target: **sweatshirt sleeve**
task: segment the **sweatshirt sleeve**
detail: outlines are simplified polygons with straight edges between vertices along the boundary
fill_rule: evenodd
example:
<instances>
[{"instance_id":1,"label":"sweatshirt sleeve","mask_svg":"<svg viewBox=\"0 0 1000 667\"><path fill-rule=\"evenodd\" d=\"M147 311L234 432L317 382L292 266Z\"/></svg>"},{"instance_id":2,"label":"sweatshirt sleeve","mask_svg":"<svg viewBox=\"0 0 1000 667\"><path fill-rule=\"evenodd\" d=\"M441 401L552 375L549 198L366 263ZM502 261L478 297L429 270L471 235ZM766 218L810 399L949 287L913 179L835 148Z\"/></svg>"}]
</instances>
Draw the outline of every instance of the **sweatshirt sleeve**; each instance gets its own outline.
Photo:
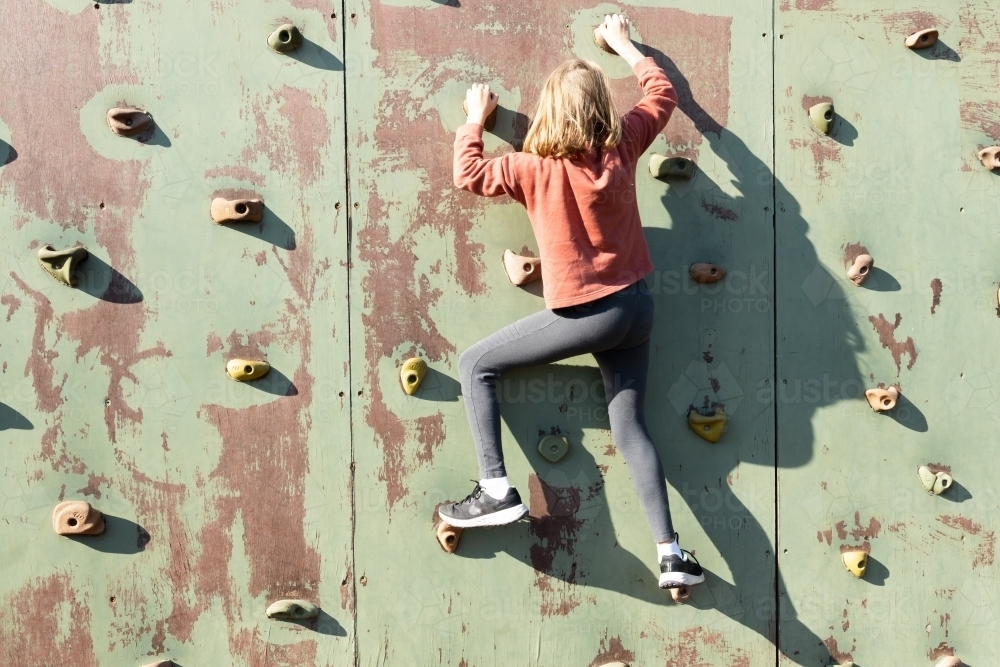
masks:
<instances>
[{"instance_id":1,"label":"sweatshirt sleeve","mask_svg":"<svg viewBox=\"0 0 1000 667\"><path fill-rule=\"evenodd\" d=\"M645 96L624 116L623 143L632 163L649 148L658 133L663 130L677 105L677 93L663 71L650 56L636 63L633 70Z\"/></svg>"},{"instance_id":2,"label":"sweatshirt sleeve","mask_svg":"<svg viewBox=\"0 0 1000 667\"><path fill-rule=\"evenodd\" d=\"M506 194L519 202L524 203L522 190L517 181L515 170L515 154L508 154L498 158L486 160L483 156L483 127L476 124L465 124L458 129L454 145L453 177L456 187L481 196L494 197Z\"/></svg>"}]
</instances>

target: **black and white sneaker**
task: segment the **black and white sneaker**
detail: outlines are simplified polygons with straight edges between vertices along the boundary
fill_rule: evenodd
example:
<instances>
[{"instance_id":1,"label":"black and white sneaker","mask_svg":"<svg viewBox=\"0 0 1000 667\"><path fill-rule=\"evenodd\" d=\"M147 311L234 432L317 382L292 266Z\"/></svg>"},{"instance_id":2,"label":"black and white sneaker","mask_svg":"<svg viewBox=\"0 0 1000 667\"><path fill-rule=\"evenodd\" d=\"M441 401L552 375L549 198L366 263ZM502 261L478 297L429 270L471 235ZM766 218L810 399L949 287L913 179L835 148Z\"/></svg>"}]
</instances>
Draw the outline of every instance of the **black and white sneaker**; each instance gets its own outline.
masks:
<instances>
[{"instance_id":1,"label":"black and white sneaker","mask_svg":"<svg viewBox=\"0 0 1000 667\"><path fill-rule=\"evenodd\" d=\"M504 498L497 500L491 496L477 483L472 493L463 500L456 503L446 503L439 508L438 512L442 520L455 527L464 528L498 526L516 522L528 513L528 508L523 504L517 491L511 486Z\"/></svg>"},{"instance_id":2,"label":"black and white sneaker","mask_svg":"<svg viewBox=\"0 0 1000 667\"><path fill-rule=\"evenodd\" d=\"M671 554L663 557L660 562L661 573L658 586L662 589L679 588L701 584L705 581L704 571L691 553L682 549L682 557Z\"/></svg>"}]
</instances>

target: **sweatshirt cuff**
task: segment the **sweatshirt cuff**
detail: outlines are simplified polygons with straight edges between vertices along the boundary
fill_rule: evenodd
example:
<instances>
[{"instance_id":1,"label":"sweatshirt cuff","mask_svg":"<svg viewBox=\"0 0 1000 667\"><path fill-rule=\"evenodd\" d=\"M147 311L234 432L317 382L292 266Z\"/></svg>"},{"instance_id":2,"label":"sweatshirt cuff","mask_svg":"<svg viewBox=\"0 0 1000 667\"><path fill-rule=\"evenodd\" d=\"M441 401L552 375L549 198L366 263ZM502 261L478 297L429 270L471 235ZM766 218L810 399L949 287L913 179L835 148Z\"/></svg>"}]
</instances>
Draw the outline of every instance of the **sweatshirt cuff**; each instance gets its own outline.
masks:
<instances>
[{"instance_id":1,"label":"sweatshirt cuff","mask_svg":"<svg viewBox=\"0 0 1000 667\"><path fill-rule=\"evenodd\" d=\"M484 132L484 127L481 125L473 123L467 123L459 127L457 131L457 137L468 136L472 136L477 138L481 138Z\"/></svg>"},{"instance_id":2,"label":"sweatshirt cuff","mask_svg":"<svg viewBox=\"0 0 1000 667\"><path fill-rule=\"evenodd\" d=\"M633 72L638 78L642 72L650 68L659 68L655 61L651 56L647 56L636 63L633 67Z\"/></svg>"}]
</instances>

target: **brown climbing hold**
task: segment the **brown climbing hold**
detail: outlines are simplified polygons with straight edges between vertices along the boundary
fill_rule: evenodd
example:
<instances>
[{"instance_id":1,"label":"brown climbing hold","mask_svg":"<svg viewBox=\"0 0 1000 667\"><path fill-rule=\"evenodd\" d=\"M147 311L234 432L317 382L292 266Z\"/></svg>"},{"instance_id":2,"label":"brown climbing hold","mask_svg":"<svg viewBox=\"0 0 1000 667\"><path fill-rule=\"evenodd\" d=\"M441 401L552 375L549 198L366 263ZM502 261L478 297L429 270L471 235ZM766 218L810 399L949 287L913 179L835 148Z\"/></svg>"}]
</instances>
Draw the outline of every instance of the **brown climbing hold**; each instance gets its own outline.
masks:
<instances>
[{"instance_id":1,"label":"brown climbing hold","mask_svg":"<svg viewBox=\"0 0 1000 667\"><path fill-rule=\"evenodd\" d=\"M410 358L404 362L400 370L400 379L403 390L408 395L415 395L421 383L428 371L428 367L425 361L420 358Z\"/></svg>"},{"instance_id":2,"label":"brown climbing hold","mask_svg":"<svg viewBox=\"0 0 1000 667\"><path fill-rule=\"evenodd\" d=\"M995 146L982 149L978 154L978 156L985 168L992 170L1000 168L1000 146Z\"/></svg>"},{"instance_id":3,"label":"brown climbing hold","mask_svg":"<svg viewBox=\"0 0 1000 667\"><path fill-rule=\"evenodd\" d=\"M962 667L962 661L958 658L954 656L946 656L936 663L935 667Z\"/></svg>"},{"instance_id":4,"label":"brown climbing hold","mask_svg":"<svg viewBox=\"0 0 1000 667\"><path fill-rule=\"evenodd\" d=\"M895 386L884 388L880 387L866 390L865 394L871 408L877 412L882 412L892 410L896 405L900 392Z\"/></svg>"},{"instance_id":5,"label":"brown climbing hold","mask_svg":"<svg viewBox=\"0 0 1000 667\"><path fill-rule=\"evenodd\" d=\"M484 130L488 131L492 131L495 126L499 107L497 105L491 112L484 121L483 126ZM465 101L463 101L463 111L467 116L468 114L467 106Z\"/></svg>"},{"instance_id":6,"label":"brown climbing hold","mask_svg":"<svg viewBox=\"0 0 1000 667\"><path fill-rule=\"evenodd\" d=\"M254 380L264 376L269 372L270 366L268 362L264 361L259 361L239 359L234 359L227 362L226 369L231 378L240 382L244 382Z\"/></svg>"},{"instance_id":7,"label":"brown climbing hold","mask_svg":"<svg viewBox=\"0 0 1000 667\"><path fill-rule=\"evenodd\" d=\"M936 29L925 29L913 33L905 39L905 45L909 48L915 50L928 48L936 44L938 40L939 34Z\"/></svg>"},{"instance_id":8,"label":"brown climbing hold","mask_svg":"<svg viewBox=\"0 0 1000 667\"><path fill-rule=\"evenodd\" d=\"M152 123L152 118L148 113L140 109L134 108L112 108L107 113L107 121L110 128L115 135L126 137L131 137L141 133L149 128Z\"/></svg>"},{"instance_id":9,"label":"brown climbing hold","mask_svg":"<svg viewBox=\"0 0 1000 667\"><path fill-rule=\"evenodd\" d=\"M727 273L725 269L716 265L708 263L694 263L689 268L689 273L692 279L697 283L708 284L714 283L724 279Z\"/></svg>"},{"instance_id":10,"label":"brown climbing hold","mask_svg":"<svg viewBox=\"0 0 1000 667\"><path fill-rule=\"evenodd\" d=\"M654 154L649 157L648 167L651 175L658 179L673 178L687 180L691 179L695 174L695 164L692 160L682 157L668 157L658 154Z\"/></svg>"},{"instance_id":11,"label":"brown climbing hold","mask_svg":"<svg viewBox=\"0 0 1000 667\"><path fill-rule=\"evenodd\" d=\"M518 255L509 249L506 249L502 256L502 260L506 275L511 283L516 286L522 286L533 282L541 278L541 259Z\"/></svg>"},{"instance_id":12,"label":"brown climbing hold","mask_svg":"<svg viewBox=\"0 0 1000 667\"><path fill-rule=\"evenodd\" d=\"M455 553L458 548L463 529L449 525L440 516L438 509L441 505L440 504L434 508L432 522L438 542L442 549L447 553Z\"/></svg>"},{"instance_id":13,"label":"brown climbing hold","mask_svg":"<svg viewBox=\"0 0 1000 667\"><path fill-rule=\"evenodd\" d=\"M52 245L47 244L39 248L37 255L42 268L64 285L75 287L78 281L74 273L76 266L88 257L88 251L84 246L79 245L57 251Z\"/></svg>"},{"instance_id":14,"label":"brown climbing hold","mask_svg":"<svg viewBox=\"0 0 1000 667\"><path fill-rule=\"evenodd\" d=\"M57 535L97 535L103 533L105 529L105 523L102 513L94 508L87 501L65 501L56 506L52 516L53 528Z\"/></svg>"},{"instance_id":15,"label":"brown climbing hold","mask_svg":"<svg viewBox=\"0 0 1000 667\"><path fill-rule=\"evenodd\" d=\"M615 50L608 44L600 30L601 26L600 25L594 28L594 42L599 48L608 53L613 55L617 55L617 51Z\"/></svg>"},{"instance_id":16,"label":"brown climbing hold","mask_svg":"<svg viewBox=\"0 0 1000 667\"><path fill-rule=\"evenodd\" d=\"M720 439L725 429L727 421L727 417L722 407L716 407L712 415L703 415L693 408L690 409L688 416L689 427L698 435L707 441L713 443L717 443Z\"/></svg>"},{"instance_id":17,"label":"brown climbing hold","mask_svg":"<svg viewBox=\"0 0 1000 667\"><path fill-rule=\"evenodd\" d=\"M848 278L856 285L859 286L865 282L874 266L874 261L871 255L863 254L856 257L854 262L847 273Z\"/></svg>"},{"instance_id":18,"label":"brown climbing hold","mask_svg":"<svg viewBox=\"0 0 1000 667\"><path fill-rule=\"evenodd\" d=\"M808 110L810 119L812 124L817 131L824 135L829 135L831 131L835 116L835 112L833 104L829 102L823 102L813 106Z\"/></svg>"},{"instance_id":19,"label":"brown climbing hold","mask_svg":"<svg viewBox=\"0 0 1000 667\"><path fill-rule=\"evenodd\" d=\"M262 199L249 199L249 198L230 200L222 198L214 198L211 204L211 215L214 222L218 224L241 222L250 222L257 223L261 221L264 205Z\"/></svg>"}]
</instances>

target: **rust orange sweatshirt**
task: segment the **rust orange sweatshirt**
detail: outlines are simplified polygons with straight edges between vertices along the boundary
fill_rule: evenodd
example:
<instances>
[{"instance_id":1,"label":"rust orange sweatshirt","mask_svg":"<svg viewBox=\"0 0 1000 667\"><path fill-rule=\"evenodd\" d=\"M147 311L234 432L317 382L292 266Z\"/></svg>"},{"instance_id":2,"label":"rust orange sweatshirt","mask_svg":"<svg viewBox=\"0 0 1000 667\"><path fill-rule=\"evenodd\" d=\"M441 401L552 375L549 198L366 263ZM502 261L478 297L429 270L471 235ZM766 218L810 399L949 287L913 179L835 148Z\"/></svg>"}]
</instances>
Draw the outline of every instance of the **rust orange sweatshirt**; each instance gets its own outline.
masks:
<instances>
[{"instance_id":1,"label":"rust orange sweatshirt","mask_svg":"<svg viewBox=\"0 0 1000 667\"><path fill-rule=\"evenodd\" d=\"M624 288L650 273L653 267L641 225L635 191L636 163L666 124L678 101L672 85L651 57L643 59L633 68L645 96L623 119L623 138L617 148L594 150L577 158L544 158L522 151L487 160L483 157L482 125L466 124L458 129L454 147L454 182L457 187L489 198L506 194L525 206L539 246L545 303L550 310L589 302Z\"/></svg>"}]
</instances>

